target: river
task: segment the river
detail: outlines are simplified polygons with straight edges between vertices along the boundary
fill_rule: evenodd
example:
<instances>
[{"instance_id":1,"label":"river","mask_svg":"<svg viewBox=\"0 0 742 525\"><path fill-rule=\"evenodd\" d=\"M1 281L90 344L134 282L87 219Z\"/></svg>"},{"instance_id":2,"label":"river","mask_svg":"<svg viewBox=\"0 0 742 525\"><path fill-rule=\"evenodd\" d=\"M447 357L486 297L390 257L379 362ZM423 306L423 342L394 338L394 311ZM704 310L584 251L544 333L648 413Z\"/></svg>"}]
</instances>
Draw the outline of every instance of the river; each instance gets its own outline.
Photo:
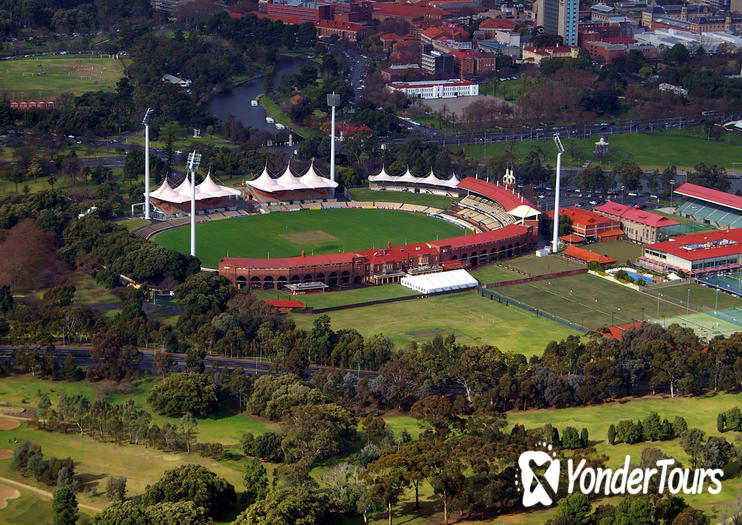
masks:
<instances>
[{"instance_id":1,"label":"river","mask_svg":"<svg viewBox=\"0 0 742 525\"><path fill-rule=\"evenodd\" d=\"M207 102L206 107L209 112L221 120L225 120L230 116L240 119L245 127L275 131L276 126L265 122L266 113L261 106L253 107L250 102L264 92L264 80L262 76L244 83L214 97ZM274 87L278 86L283 76L287 74L298 73L306 59L301 57L284 57L275 65Z\"/></svg>"}]
</instances>

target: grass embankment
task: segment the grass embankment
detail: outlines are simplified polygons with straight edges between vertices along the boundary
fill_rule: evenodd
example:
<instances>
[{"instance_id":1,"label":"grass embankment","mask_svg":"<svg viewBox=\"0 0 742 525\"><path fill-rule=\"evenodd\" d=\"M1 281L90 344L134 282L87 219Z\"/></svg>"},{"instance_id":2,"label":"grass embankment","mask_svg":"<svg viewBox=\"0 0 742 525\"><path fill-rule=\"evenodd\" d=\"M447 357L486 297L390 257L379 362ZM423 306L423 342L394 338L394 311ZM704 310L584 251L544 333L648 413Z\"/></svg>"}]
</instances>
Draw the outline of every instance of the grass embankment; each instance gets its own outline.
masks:
<instances>
[{"instance_id":1,"label":"grass embankment","mask_svg":"<svg viewBox=\"0 0 742 525\"><path fill-rule=\"evenodd\" d=\"M368 202L393 202L414 204L415 205L428 206L440 209L446 209L459 200L458 198L438 195L393 191L382 191L372 190L368 188L352 188L347 191L355 201Z\"/></svg>"},{"instance_id":2,"label":"grass embankment","mask_svg":"<svg viewBox=\"0 0 742 525\"><path fill-rule=\"evenodd\" d=\"M311 128L296 125L286 113L282 110L278 104L274 102L271 98L265 95L260 95L258 99L260 104L264 109L269 117L273 118L276 123L282 124L305 139L322 136L320 132Z\"/></svg>"},{"instance_id":3,"label":"grass embankment","mask_svg":"<svg viewBox=\"0 0 742 525\"><path fill-rule=\"evenodd\" d=\"M283 257L300 256L303 249L307 255L333 253L369 249L386 246L388 241L396 245L453 237L465 234L463 230L449 223L422 215L400 211L367 209L335 209L337 210L305 211L289 213L277 213L197 224L197 253L204 266L216 268L220 259L228 255L234 257ZM156 243L184 253L189 253L189 228L175 228L158 234L154 239Z\"/></svg>"},{"instance_id":4,"label":"grass embankment","mask_svg":"<svg viewBox=\"0 0 742 525\"><path fill-rule=\"evenodd\" d=\"M306 305L317 309L393 298L415 295L415 291L397 284L386 285L318 293L306 294L295 296L284 290L255 290L251 292L263 299L298 300Z\"/></svg>"}]
</instances>

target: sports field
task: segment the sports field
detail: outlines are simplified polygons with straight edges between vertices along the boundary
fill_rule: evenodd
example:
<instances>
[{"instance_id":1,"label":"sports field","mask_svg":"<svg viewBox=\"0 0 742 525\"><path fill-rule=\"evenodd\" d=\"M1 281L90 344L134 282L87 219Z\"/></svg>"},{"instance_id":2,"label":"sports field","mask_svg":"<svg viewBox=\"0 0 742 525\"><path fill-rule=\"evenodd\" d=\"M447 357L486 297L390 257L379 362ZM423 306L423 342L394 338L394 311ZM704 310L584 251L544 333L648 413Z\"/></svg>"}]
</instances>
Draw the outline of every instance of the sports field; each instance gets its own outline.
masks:
<instances>
[{"instance_id":1,"label":"sports field","mask_svg":"<svg viewBox=\"0 0 742 525\"><path fill-rule=\"evenodd\" d=\"M701 279L701 281L710 285L733 293L742 295L742 272L736 272L725 275L711 276Z\"/></svg>"},{"instance_id":2,"label":"sports field","mask_svg":"<svg viewBox=\"0 0 742 525\"><path fill-rule=\"evenodd\" d=\"M618 264L622 265L628 260L633 262L642 255L643 250L642 245L624 240L610 241L586 245L582 247L589 251L615 258Z\"/></svg>"},{"instance_id":3,"label":"sports field","mask_svg":"<svg viewBox=\"0 0 742 525\"><path fill-rule=\"evenodd\" d=\"M197 225L197 254L205 267L216 268L221 257L283 257L300 256L303 249L307 255L333 253L387 246L388 241L395 245L434 240L464 235L466 231L446 222L423 215L400 211L368 209L336 209L338 210L305 211L286 213L277 213L201 223ZM186 226L165 231L155 236L155 242L183 253L188 253L190 248L190 227Z\"/></svg>"},{"instance_id":4,"label":"sports field","mask_svg":"<svg viewBox=\"0 0 742 525\"><path fill-rule=\"evenodd\" d=\"M587 328L596 328L610 325L627 323L653 316L657 309L657 299L640 293L632 289L589 274L571 276L501 287L495 290L499 293ZM660 300L660 315L671 316L685 313L685 309L675 304Z\"/></svg>"},{"instance_id":5,"label":"sports field","mask_svg":"<svg viewBox=\"0 0 742 525\"><path fill-rule=\"evenodd\" d=\"M315 308L323 308L360 303L372 301L414 295L418 293L409 288L396 284L384 285L325 292L299 295L295 296L284 290L251 290L251 293L256 295L262 299L298 300L307 306Z\"/></svg>"},{"instance_id":6,"label":"sports field","mask_svg":"<svg viewBox=\"0 0 742 525\"><path fill-rule=\"evenodd\" d=\"M79 56L56 56L34 57L0 62L0 91L7 93L13 98L37 98L52 97L64 92L70 92L76 95L91 91L113 91L118 80L123 76L124 61L107 58L99 58L88 55Z\"/></svg>"},{"instance_id":7,"label":"sports field","mask_svg":"<svg viewBox=\"0 0 742 525\"><path fill-rule=\"evenodd\" d=\"M687 302L690 301L690 310L701 311L711 311L719 308L719 310L729 308L742 307L742 299L721 291L717 293L715 289L697 284L693 283L686 283L673 286L656 289L644 289L641 291L656 297L658 293L664 298L668 298L678 303L680 307L685 307Z\"/></svg>"},{"instance_id":8,"label":"sports field","mask_svg":"<svg viewBox=\"0 0 742 525\"><path fill-rule=\"evenodd\" d=\"M502 262L504 267L508 268L512 267L532 276L542 275L578 269L585 268L584 264L578 263L559 256L550 255L545 257L538 257L533 253ZM525 278L525 275L520 276Z\"/></svg>"},{"instance_id":9,"label":"sports field","mask_svg":"<svg viewBox=\"0 0 742 525\"><path fill-rule=\"evenodd\" d=\"M354 328L366 337L381 333L391 338L397 346L404 346L413 341L426 341L437 335L455 334L458 343L470 345L490 344L502 350L532 355L541 355L547 343L552 340L560 340L576 332L560 324L535 315L527 311L483 298L476 292L470 291L421 299L329 312L333 329ZM291 314L298 327L310 329L317 315L301 314Z\"/></svg>"}]
</instances>

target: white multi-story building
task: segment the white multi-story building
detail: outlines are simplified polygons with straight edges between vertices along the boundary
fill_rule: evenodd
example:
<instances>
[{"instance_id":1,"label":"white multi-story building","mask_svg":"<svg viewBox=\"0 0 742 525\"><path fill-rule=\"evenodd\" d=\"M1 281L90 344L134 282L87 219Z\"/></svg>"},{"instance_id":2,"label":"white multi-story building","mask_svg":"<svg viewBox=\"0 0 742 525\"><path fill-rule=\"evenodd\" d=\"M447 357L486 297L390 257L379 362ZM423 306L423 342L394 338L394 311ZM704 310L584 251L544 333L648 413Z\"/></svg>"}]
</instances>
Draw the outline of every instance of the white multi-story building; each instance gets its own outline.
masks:
<instances>
[{"instance_id":1,"label":"white multi-story building","mask_svg":"<svg viewBox=\"0 0 742 525\"><path fill-rule=\"evenodd\" d=\"M392 82L387 84L387 88L392 91L399 91L410 97L415 97L427 99L450 98L468 96L475 96L479 94L479 85L471 81L458 79L447 79L449 80L406 82Z\"/></svg>"}]
</instances>

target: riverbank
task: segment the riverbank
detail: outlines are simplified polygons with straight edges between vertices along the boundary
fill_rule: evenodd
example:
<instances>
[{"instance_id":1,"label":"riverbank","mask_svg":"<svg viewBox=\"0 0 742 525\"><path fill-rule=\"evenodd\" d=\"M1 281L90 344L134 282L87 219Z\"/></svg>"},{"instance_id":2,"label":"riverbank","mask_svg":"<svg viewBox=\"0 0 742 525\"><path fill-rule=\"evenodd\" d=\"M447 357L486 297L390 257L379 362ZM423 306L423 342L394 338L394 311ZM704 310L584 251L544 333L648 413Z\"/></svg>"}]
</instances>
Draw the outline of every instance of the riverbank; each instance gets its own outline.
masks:
<instances>
[{"instance_id":1,"label":"riverbank","mask_svg":"<svg viewBox=\"0 0 742 525\"><path fill-rule=\"evenodd\" d=\"M273 118L276 123L280 123L305 139L316 137L320 137L321 133L316 130L307 127L297 126L285 112L280 107L280 106L269 97L264 94L259 94L256 99L269 117Z\"/></svg>"}]
</instances>

